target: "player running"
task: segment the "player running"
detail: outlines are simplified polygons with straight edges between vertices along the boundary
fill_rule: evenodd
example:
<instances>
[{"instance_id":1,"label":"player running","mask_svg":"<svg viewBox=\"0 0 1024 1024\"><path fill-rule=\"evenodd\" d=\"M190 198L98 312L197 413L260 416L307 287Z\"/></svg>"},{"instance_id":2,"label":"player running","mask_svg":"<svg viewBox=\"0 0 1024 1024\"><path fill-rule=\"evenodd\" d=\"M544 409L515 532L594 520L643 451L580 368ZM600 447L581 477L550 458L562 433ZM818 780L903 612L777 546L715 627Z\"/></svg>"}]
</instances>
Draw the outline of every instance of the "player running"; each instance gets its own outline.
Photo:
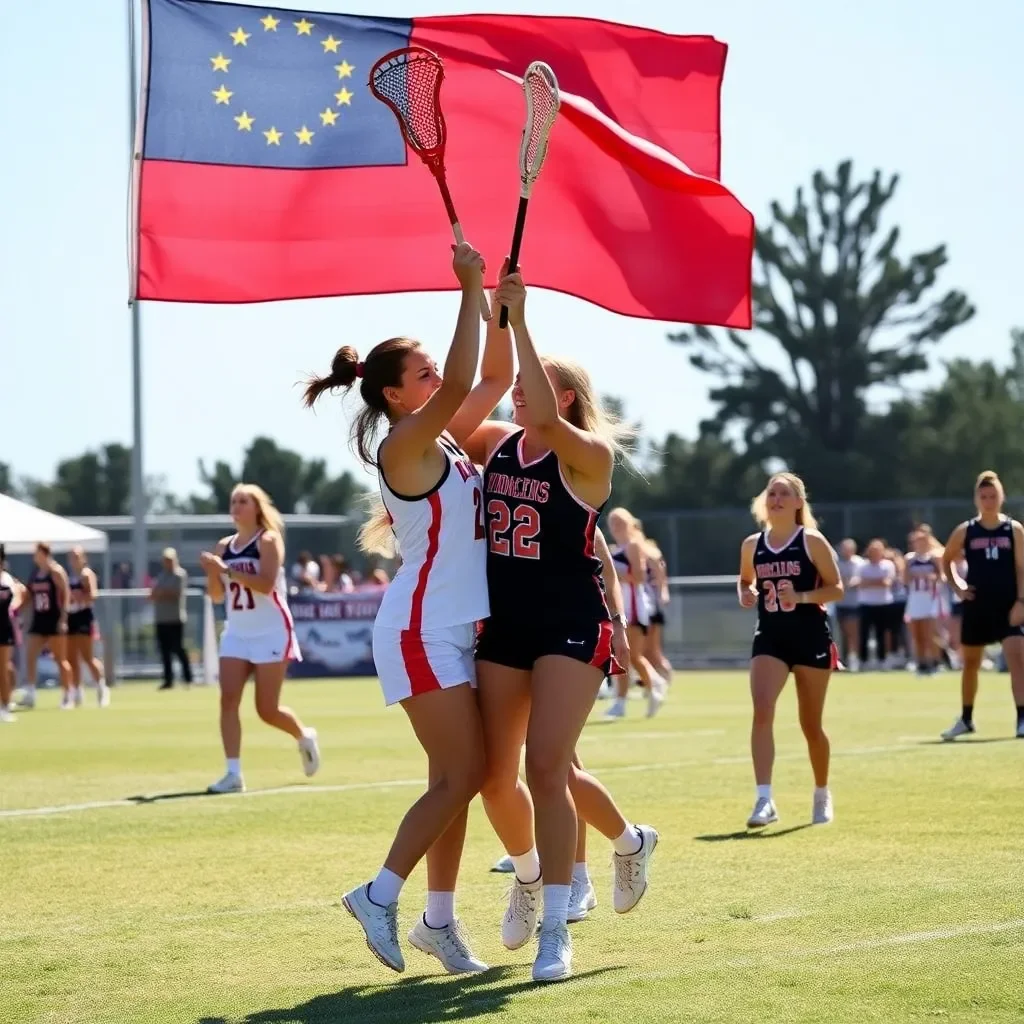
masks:
<instances>
[{"instance_id":1,"label":"player running","mask_svg":"<svg viewBox=\"0 0 1024 1024\"><path fill-rule=\"evenodd\" d=\"M756 802L746 826L756 829L779 821L771 784L775 752L773 728L776 703L791 672L795 680L800 723L807 745L815 782L811 822L825 825L833 820L832 798L828 786L830 747L822 723L827 686L838 661L824 605L839 599L843 593L835 551L817 528L802 479L788 472L774 475L750 507L763 531L748 536L742 543L738 591L739 603L746 608L758 607L750 671L753 712L751 748L756 787Z\"/></svg>"}]
</instances>

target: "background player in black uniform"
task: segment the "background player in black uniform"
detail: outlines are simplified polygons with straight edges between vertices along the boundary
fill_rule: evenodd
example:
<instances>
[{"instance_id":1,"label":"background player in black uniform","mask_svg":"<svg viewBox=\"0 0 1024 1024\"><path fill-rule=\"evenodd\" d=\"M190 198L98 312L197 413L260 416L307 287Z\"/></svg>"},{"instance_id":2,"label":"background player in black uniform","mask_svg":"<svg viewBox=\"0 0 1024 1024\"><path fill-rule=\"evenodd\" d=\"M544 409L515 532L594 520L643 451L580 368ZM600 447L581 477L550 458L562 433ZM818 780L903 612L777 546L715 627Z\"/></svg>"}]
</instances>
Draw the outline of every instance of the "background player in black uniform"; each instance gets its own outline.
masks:
<instances>
[{"instance_id":1,"label":"background player in black uniform","mask_svg":"<svg viewBox=\"0 0 1024 1024\"><path fill-rule=\"evenodd\" d=\"M1006 494L996 472L985 471L977 478L974 500L979 516L958 526L948 540L942 559L943 570L951 585L963 599L961 646L963 661L961 684L963 713L941 737L948 741L975 731L973 711L978 685L978 673L987 644L1001 643L1009 672L1017 716L1016 737L1024 738L1024 570L1024 526L1001 513ZM957 565L962 559L966 561L969 584L961 578Z\"/></svg>"},{"instance_id":2,"label":"background player in black uniform","mask_svg":"<svg viewBox=\"0 0 1024 1024\"><path fill-rule=\"evenodd\" d=\"M63 568L53 559L49 545L40 542L36 548L33 558L35 567L27 583L31 603L32 617L26 644L27 663L26 667L27 685L22 701L23 706L34 707L38 659L43 650L48 648L58 667L62 692L61 709L73 708L70 692L70 669L66 655L67 611L69 589L67 576Z\"/></svg>"},{"instance_id":3,"label":"background player in black uniform","mask_svg":"<svg viewBox=\"0 0 1024 1024\"><path fill-rule=\"evenodd\" d=\"M81 663L85 663L97 688L97 698L100 708L109 705L109 691L103 676L103 665L93 654L94 637L98 636L95 619L94 604L98 586L96 574L87 562L87 557L82 547L76 547L71 550L69 561L71 570L68 578L69 592L67 649L71 673L71 685L74 705L80 705L82 701L81 674Z\"/></svg>"},{"instance_id":4,"label":"background player in black uniform","mask_svg":"<svg viewBox=\"0 0 1024 1024\"><path fill-rule=\"evenodd\" d=\"M571 944L566 927L577 839L577 813L567 785L576 742L604 677L613 667L613 628L600 582L601 561L595 553L596 519L609 494L616 445L614 428L603 416L586 372L570 363L539 359L523 320L525 291L518 273L502 278L495 297L508 308L519 357L520 378L512 394L517 427L487 421L462 442L471 458L485 465L484 493L489 543L488 578L491 616L483 625L477 648L478 683L489 775L482 792L488 815L516 865L516 881L503 927L503 942L512 949L528 941L535 910L543 866L544 914L533 975L537 981L559 980L571 974ZM628 826L617 839L615 906L621 913L636 905L645 888L647 864L658 837L653 828ZM533 798L537 851L529 848L534 830L529 828L530 802L516 786L520 751L525 738L527 781Z\"/></svg>"},{"instance_id":5,"label":"background player in black uniform","mask_svg":"<svg viewBox=\"0 0 1024 1024\"><path fill-rule=\"evenodd\" d=\"M747 827L761 827L779 820L770 787L775 753L773 727L776 704L791 671L794 676L801 728L805 736L815 781L811 821L818 825L832 821L832 802L828 787L830 748L822 723L827 686L837 661L824 604L838 600L843 594L836 553L817 528L801 478L786 472L771 477L764 491L753 500L752 513L764 530L747 537L742 544L738 594L741 606L758 608L750 672L753 711L751 750L758 796Z\"/></svg>"},{"instance_id":6,"label":"background player in black uniform","mask_svg":"<svg viewBox=\"0 0 1024 1024\"><path fill-rule=\"evenodd\" d=\"M0 544L0 722L10 722L14 720L12 711L13 671L11 664L12 654L15 649L15 630L14 615L20 607L24 598L24 588L6 569L4 545Z\"/></svg>"}]
</instances>

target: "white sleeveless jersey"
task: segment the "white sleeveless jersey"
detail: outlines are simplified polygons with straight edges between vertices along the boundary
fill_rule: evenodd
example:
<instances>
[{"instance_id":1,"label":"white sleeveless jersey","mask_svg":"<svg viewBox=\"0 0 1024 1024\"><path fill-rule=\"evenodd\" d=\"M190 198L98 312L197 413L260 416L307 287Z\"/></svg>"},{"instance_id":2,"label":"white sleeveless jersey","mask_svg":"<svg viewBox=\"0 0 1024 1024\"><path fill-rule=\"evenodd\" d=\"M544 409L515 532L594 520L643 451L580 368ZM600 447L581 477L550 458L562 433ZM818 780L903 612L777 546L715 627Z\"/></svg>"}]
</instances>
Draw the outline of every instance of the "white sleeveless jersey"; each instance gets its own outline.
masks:
<instances>
[{"instance_id":1,"label":"white sleeveless jersey","mask_svg":"<svg viewBox=\"0 0 1024 1024\"><path fill-rule=\"evenodd\" d=\"M294 625L288 605L285 573L282 565L278 572L274 587L270 594L257 593L233 578L225 581L225 605L227 621L225 631L235 637L246 636L263 636L285 630L289 638L294 637ZM259 531L242 549L236 549L237 535L229 540L222 555L223 560L234 572L256 575L260 572L260 541L263 531Z\"/></svg>"},{"instance_id":2,"label":"white sleeveless jersey","mask_svg":"<svg viewBox=\"0 0 1024 1024\"><path fill-rule=\"evenodd\" d=\"M379 626L417 632L479 621L489 616L486 564L487 550L480 475L471 460L449 437L438 438L438 446L446 460L440 482L426 494L412 498L396 495L378 469L381 495L397 541L402 564L385 593L375 622Z\"/></svg>"}]
</instances>

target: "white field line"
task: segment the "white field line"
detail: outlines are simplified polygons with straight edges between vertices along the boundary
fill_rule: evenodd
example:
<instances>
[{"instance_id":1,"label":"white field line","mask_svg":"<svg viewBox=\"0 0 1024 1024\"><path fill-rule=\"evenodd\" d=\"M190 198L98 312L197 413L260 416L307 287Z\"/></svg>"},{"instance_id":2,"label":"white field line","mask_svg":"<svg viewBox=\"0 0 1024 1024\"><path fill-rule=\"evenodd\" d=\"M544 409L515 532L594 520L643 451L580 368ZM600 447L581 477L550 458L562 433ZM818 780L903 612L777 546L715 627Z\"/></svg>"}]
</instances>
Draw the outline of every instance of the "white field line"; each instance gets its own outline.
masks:
<instances>
[{"instance_id":1,"label":"white field line","mask_svg":"<svg viewBox=\"0 0 1024 1024\"><path fill-rule=\"evenodd\" d=\"M382 791L395 788L425 786L425 779L402 779L334 785L298 785L248 791L242 794L226 794L218 796L218 801L229 799L248 799L280 795L299 796L366 791ZM142 805L149 803L174 802L160 799L158 795L150 798L121 799L70 804L0 810L0 819L39 817ZM611 773L632 773L691 767L739 765L749 763L749 754L715 758L694 758L683 760L607 766L592 771L599 776ZM938 750L942 745L931 747L916 744L893 744L832 751L832 758L852 758L899 752ZM777 755L776 761L801 761L807 757L803 751Z\"/></svg>"}]
</instances>

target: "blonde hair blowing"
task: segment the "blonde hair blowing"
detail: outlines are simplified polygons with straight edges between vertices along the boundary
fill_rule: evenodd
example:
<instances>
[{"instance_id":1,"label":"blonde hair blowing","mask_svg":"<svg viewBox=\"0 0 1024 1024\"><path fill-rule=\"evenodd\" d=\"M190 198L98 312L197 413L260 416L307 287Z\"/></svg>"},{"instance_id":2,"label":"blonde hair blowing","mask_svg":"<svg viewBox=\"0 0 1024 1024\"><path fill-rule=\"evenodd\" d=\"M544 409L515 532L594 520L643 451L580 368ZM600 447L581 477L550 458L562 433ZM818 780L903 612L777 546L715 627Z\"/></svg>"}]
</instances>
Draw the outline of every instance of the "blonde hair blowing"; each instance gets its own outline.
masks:
<instances>
[{"instance_id":1,"label":"blonde hair blowing","mask_svg":"<svg viewBox=\"0 0 1024 1024\"><path fill-rule=\"evenodd\" d=\"M231 494L242 492L247 495L254 503L257 511L257 523L266 530L276 531L283 539L285 529L282 516L267 493L259 485L246 483L238 483Z\"/></svg>"},{"instance_id":2,"label":"blonde hair blowing","mask_svg":"<svg viewBox=\"0 0 1024 1024\"><path fill-rule=\"evenodd\" d=\"M992 486L1001 494L1006 494L1003 485L997 473L991 470L985 470L978 475L975 486L975 491L984 486Z\"/></svg>"},{"instance_id":3,"label":"blonde hair blowing","mask_svg":"<svg viewBox=\"0 0 1024 1024\"><path fill-rule=\"evenodd\" d=\"M369 517L359 530L357 536L357 546L365 553L390 559L396 556L396 546L390 518L379 494L369 494L365 500Z\"/></svg>"},{"instance_id":4,"label":"blonde hair blowing","mask_svg":"<svg viewBox=\"0 0 1024 1024\"><path fill-rule=\"evenodd\" d=\"M751 504L751 514L763 529L768 526L767 495L773 483L778 482L784 483L802 501L802 507L796 510L796 523L809 529L817 529L817 522L813 514L807 495L806 486L800 477L788 472L779 472L770 477L763 490L753 500Z\"/></svg>"},{"instance_id":5,"label":"blonde hair blowing","mask_svg":"<svg viewBox=\"0 0 1024 1024\"><path fill-rule=\"evenodd\" d=\"M579 429L592 433L606 441L616 456L628 461L630 460L624 444L636 436L636 430L605 410L595 393L593 385L587 371L577 363L563 358L544 356L542 362L553 369L562 390L573 390L575 399L566 412L566 420Z\"/></svg>"}]
</instances>

